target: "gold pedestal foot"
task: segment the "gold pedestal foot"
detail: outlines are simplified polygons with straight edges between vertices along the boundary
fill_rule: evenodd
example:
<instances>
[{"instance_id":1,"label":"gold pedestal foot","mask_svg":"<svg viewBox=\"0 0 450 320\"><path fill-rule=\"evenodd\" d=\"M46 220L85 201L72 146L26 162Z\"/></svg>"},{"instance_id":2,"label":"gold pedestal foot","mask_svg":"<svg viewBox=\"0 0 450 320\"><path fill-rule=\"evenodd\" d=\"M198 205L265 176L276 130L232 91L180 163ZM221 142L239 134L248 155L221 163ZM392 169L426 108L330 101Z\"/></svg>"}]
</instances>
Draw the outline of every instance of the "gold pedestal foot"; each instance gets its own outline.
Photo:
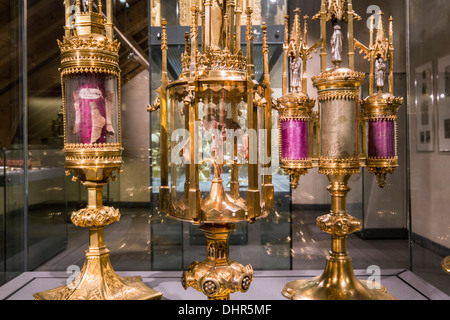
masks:
<instances>
[{"instance_id":1,"label":"gold pedestal foot","mask_svg":"<svg viewBox=\"0 0 450 320\"><path fill-rule=\"evenodd\" d=\"M396 298L389 294L384 286L378 283L376 284L357 279L352 270L351 261L350 257L328 257L326 269L322 275L310 280L298 280L287 283L283 289L282 294L286 297L292 300L396 300Z\"/></svg>"},{"instance_id":2,"label":"gold pedestal foot","mask_svg":"<svg viewBox=\"0 0 450 320\"><path fill-rule=\"evenodd\" d=\"M331 250L328 255L325 269L322 275L311 280L300 280L287 283L282 291L283 295L292 300L395 300L380 283L373 284L363 281L359 281L354 274L352 266L351 259L346 250L346 240L347 236L361 229L361 222L347 213L346 208L346 196L350 189L347 184L351 174L329 174L328 177L331 183L328 189L332 197L331 204L331 213L317 218L317 226L324 232L331 234Z\"/></svg>"},{"instance_id":3,"label":"gold pedestal foot","mask_svg":"<svg viewBox=\"0 0 450 320\"><path fill-rule=\"evenodd\" d=\"M444 258L441 264L443 269L446 273L450 274L450 256L447 256L449 257Z\"/></svg>"},{"instance_id":4,"label":"gold pedestal foot","mask_svg":"<svg viewBox=\"0 0 450 320\"><path fill-rule=\"evenodd\" d=\"M325 285L322 276L311 280L299 280L288 283L282 291L283 295L292 300L396 300L396 298L389 294L384 286L379 289L370 289L364 288L366 284L365 281L361 281L350 290L346 291L338 287L334 287Z\"/></svg>"},{"instance_id":5,"label":"gold pedestal foot","mask_svg":"<svg viewBox=\"0 0 450 320\"><path fill-rule=\"evenodd\" d=\"M162 294L146 286L143 282L141 276L127 277L122 277L116 274L111 265L109 257L109 250L104 246L103 239L103 227L98 228L90 228L90 246L86 253L86 259L83 267L79 275L71 282L59 287L33 295L36 300L161 300Z\"/></svg>"},{"instance_id":6,"label":"gold pedestal foot","mask_svg":"<svg viewBox=\"0 0 450 320\"><path fill-rule=\"evenodd\" d=\"M229 300L231 294L237 291L245 292L249 289L253 276L253 268L249 265L245 266L229 259L229 234L236 227L232 224L206 224L200 227L205 234L207 241L207 260L200 262L193 262L189 267L188 271L183 272L181 281L184 289L191 287L205 294L209 300Z\"/></svg>"}]
</instances>

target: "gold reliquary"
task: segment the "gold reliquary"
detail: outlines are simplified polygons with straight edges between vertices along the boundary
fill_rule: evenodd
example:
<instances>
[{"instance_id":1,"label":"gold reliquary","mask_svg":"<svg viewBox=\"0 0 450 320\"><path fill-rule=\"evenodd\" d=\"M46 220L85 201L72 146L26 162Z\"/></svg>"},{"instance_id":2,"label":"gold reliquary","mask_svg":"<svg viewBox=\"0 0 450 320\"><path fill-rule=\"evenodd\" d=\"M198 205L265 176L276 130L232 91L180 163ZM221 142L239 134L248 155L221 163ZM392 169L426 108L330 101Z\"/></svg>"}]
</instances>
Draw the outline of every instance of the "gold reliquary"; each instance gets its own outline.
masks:
<instances>
[{"instance_id":1,"label":"gold reliquary","mask_svg":"<svg viewBox=\"0 0 450 320\"><path fill-rule=\"evenodd\" d=\"M160 95L148 111L160 110L161 166L160 210L175 219L200 225L207 238L207 260L203 262L194 262L183 275L182 283L185 288L192 287L203 292L209 299L228 299L231 292L248 290L254 274L250 265L245 267L229 259L228 251L228 236L238 222L252 223L268 214L273 207L273 188L270 163L263 163L260 159L263 152L270 160L271 153L270 148L272 116L271 94L268 65L268 50L266 26L262 26L263 36L264 80L259 84L255 78L253 43L252 11L250 7L243 8L242 2L229 0L217 1L204 0L191 7L191 30L186 35L185 51L180 57L183 69L176 81L169 82L167 70L167 38L166 21L162 21L162 84L158 91ZM242 14L246 16L246 33L241 35ZM258 136L266 132L266 144L259 143ZM245 38L246 45L243 49L240 42Z\"/></svg>"}]
</instances>

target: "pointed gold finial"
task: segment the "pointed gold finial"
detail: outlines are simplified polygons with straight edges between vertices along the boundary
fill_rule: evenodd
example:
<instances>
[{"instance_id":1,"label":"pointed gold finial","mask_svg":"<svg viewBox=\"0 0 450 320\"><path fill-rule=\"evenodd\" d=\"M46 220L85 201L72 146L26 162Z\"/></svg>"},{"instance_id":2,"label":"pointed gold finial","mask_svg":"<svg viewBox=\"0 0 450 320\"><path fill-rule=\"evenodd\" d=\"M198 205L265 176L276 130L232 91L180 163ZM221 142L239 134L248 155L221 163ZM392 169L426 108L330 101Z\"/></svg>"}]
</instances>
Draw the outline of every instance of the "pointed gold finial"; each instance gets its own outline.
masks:
<instances>
[{"instance_id":1,"label":"pointed gold finial","mask_svg":"<svg viewBox=\"0 0 450 320\"><path fill-rule=\"evenodd\" d=\"M267 33L267 26L265 22L263 22L261 27L262 31L262 52L264 53L269 52L268 42Z\"/></svg>"},{"instance_id":2,"label":"pointed gold finial","mask_svg":"<svg viewBox=\"0 0 450 320\"><path fill-rule=\"evenodd\" d=\"M193 4L191 8L191 37L197 37L198 35L198 13L199 11L197 5Z\"/></svg>"},{"instance_id":3,"label":"pointed gold finial","mask_svg":"<svg viewBox=\"0 0 450 320\"><path fill-rule=\"evenodd\" d=\"M99 14L102 14L102 1L100 0L98 0L97 10Z\"/></svg>"},{"instance_id":4,"label":"pointed gold finial","mask_svg":"<svg viewBox=\"0 0 450 320\"><path fill-rule=\"evenodd\" d=\"M394 65L394 40L393 19L392 15L389 20L389 46L388 50L389 54L389 77L388 79L389 93L394 94L394 77L393 73Z\"/></svg>"},{"instance_id":5,"label":"pointed gold finial","mask_svg":"<svg viewBox=\"0 0 450 320\"><path fill-rule=\"evenodd\" d=\"M289 41L289 15L285 15L284 18L285 22L285 26L284 35L285 36L284 40L284 44L287 46Z\"/></svg>"},{"instance_id":6,"label":"pointed gold finial","mask_svg":"<svg viewBox=\"0 0 450 320\"><path fill-rule=\"evenodd\" d=\"M161 50L166 50L168 49L167 42L167 21L164 19L162 19L161 24L162 28L161 37Z\"/></svg>"},{"instance_id":7,"label":"pointed gold finial","mask_svg":"<svg viewBox=\"0 0 450 320\"><path fill-rule=\"evenodd\" d=\"M309 17L310 16L306 15L303 17L304 21L304 43L307 43L307 39L308 27L308 21Z\"/></svg>"},{"instance_id":8,"label":"pointed gold finial","mask_svg":"<svg viewBox=\"0 0 450 320\"><path fill-rule=\"evenodd\" d=\"M292 28L291 37L291 43L293 47L289 52L295 56L297 56L299 52L302 40L300 17L301 10L297 7L294 11L294 20Z\"/></svg>"},{"instance_id":9,"label":"pointed gold finial","mask_svg":"<svg viewBox=\"0 0 450 320\"><path fill-rule=\"evenodd\" d=\"M253 11L249 5L245 11L247 18L247 31L246 33L247 37L247 41L253 41L253 36L252 19L252 15Z\"/></svg>"},{"instance_id":10,"label":"pointed gold finial","mask_svg":"<svg viewBox=\"0 0 450 320\"><path fill-rule=\"evenodd\" d=\"M375 46L374 49L375 53L375 57L380 56L384 59L388 58L387 57L388 46L389 44L388 40L385 35L384 25L383 18L384 13L380 10L379 13L379 17L375 42Z\"/></svg>"},{"instance_id":11,"label":"pointed gold finial","mask_svg":"<svg viewBox=\"0 0 450 320\"><path fill-rule=\"evenodd\" d=\"M190 37L188 32L185 32L184 39L185 37L185 55L190 55L190 48L189 37Z\"/></svg>"}]
</instances>

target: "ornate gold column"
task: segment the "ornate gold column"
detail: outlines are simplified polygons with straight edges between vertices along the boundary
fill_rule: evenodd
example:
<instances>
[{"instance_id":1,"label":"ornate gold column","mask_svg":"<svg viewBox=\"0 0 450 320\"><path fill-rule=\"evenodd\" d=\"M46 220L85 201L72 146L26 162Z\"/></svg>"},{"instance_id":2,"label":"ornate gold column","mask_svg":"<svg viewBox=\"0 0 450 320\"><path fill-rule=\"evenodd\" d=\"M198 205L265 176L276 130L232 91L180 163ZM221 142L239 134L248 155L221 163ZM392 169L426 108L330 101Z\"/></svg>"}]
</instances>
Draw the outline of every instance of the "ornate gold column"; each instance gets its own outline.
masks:
<instances>
[{"instance_id":1,"label":"ornate gold column","mask_svg":"<svg viewBox=\"0 0 450 320\"><path fill-rule=\"evenodd\" d=\"M328 189L331 195L331 213L317 218L317 224L321 231L331 234L331 250L328 254L325 269L322 275L310 280L299 280L290 282L286 284L282 292L288 298L294 300L394 300L395 298L388 293L385 287L380 284L380 289L372 288L370 289L365 281L361 281L357 279L353 271L351 260L346 249L346 240L347 236L361 229L361 222L347 213L346 206L346 199L347 193L351 190L348 186L348 181L352 174L331 174L327 176L330 182Z\"/></svg>"},{"instance_id":2,"label":"ornate gold column","mask_svg":"<svg viewBox=\"0 0 450 320\"><path fill-rule=\"evenodd\" d=\"M162 294L146 286L143 282L141 276L127 277L122 277L116 274L111 264L109 256L109 251L106 247L104 241L104 227L114 222L119 221L120 217L119 211L111 207L102 206L102 188L105 183L84 182L84 186L88 189L88 204L87 208L74 212L71 218L72 222L77 226L89 228L89 247L85 254L86 259L83 267L79 275L71 282L54 289L34 294L35 300L151 300L160 299Z\"/></svg>"},{"instance_id":3,"label":"ornate gold column","mask_svg":"<svg viewBox=\"0 0 450 320\"><path fill-rule=\"evenodd\" d=\"M231 223L212 223L203 225L198 228L204 232L207 242L207 259L202 262L194 262L189 266L188 270L183 273L181 281L184 289L191 287L202 292L207 296L209 300L229 300L231 294L238 291L245 292L249 289L253 276L253 270L250 265L244 266L237 262L230 259L229 254L229 237L230 233L236 226Z\"/></svg>"}]
</instances>

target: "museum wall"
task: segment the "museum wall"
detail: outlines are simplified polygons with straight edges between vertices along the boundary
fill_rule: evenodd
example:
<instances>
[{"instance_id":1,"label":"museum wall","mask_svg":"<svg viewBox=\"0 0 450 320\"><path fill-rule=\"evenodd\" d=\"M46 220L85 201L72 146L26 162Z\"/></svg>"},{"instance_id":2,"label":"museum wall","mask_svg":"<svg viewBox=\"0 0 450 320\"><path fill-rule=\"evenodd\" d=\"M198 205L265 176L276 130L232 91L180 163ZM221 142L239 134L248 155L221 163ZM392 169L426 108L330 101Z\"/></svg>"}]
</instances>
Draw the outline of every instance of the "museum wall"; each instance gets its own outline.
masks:
<instances>
[{"instance_id":1,"label":"museum wall","mask_svg":"<svg viewBox=\"0 0 450 320\"><path fill-rule=\"evenodd\" d=\"M2 246L0 253L0 284L9 281L24 271L25 256L24 251L24 236L26 195L24 186L26 177L25 172L26 165L24 159L25 153L22 147L25 140L25 126L22 107L26 101L23 91L26 86L26 78L22 63L25 52L23 46L24 38L23 33L24 29L21 20L24 8L19 1L0 1L0 37L2 45L0 49L0 62L2 73L0 80L0 117L1 121L0 132L1 163L0 176L0 227L2 231L0 235L0 242Z\"/></svg>"},{"instance_id":2,"label":"museum wall","mask_svg":"<svg viewBox=\"0 0 450 320\"><path fill-rule=\"evenodd\" d=\"M450 2L446 0L410 0L410 68L411 76L409 85L411 101L409 105L410 124L410 133L411 221L413 235L425 238L446 248L450 248L450 217L449 213L450 201L448 194L448 181L450 181L450 155L448 145L450 141L448 122L450 115L450 90L449 86L450 46L448 39L448 18L450 14Z\"/></svg>"}]
</instances>

